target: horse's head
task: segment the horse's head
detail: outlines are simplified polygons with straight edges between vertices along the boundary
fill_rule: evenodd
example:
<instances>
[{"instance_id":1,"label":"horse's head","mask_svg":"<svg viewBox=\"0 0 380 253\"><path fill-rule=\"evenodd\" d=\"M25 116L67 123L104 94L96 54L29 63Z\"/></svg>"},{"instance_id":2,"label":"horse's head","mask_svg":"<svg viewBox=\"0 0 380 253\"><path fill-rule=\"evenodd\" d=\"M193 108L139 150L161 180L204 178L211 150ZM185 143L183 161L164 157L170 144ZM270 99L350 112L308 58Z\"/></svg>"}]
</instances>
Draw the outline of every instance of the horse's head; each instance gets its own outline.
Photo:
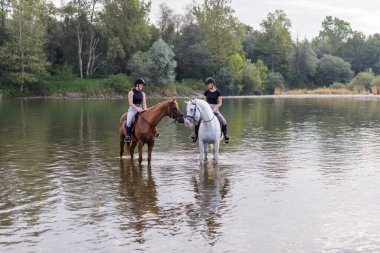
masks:
<instances>
[{"instance_id":1,"label":"horse's head","mask_svg":"<svg viewBox=\"0 0 380 253\"><path fill-rule=\"evenodd\" d=\"M180 110L177 102L176 99L172 99L174 100L168 102L168 113L169 117L173 118L173 119L179 123L183 124L184 123L184 119L183 114Z\"/></svg>"},{"instance_id":2,"label":"horse's head","mask_svg":"<svg viewBox=\"0 0 380 253\"><path fill-rule=\"evenodd\" d=\"M185 126L189 127L193 127L196 123L200 121L201 117L200 111L199 108L198 108L195 100L191 100L187 102L184 102L188 105L187 106L186 110L187 112L184 120Z\"/></svg>"}]
</instances>

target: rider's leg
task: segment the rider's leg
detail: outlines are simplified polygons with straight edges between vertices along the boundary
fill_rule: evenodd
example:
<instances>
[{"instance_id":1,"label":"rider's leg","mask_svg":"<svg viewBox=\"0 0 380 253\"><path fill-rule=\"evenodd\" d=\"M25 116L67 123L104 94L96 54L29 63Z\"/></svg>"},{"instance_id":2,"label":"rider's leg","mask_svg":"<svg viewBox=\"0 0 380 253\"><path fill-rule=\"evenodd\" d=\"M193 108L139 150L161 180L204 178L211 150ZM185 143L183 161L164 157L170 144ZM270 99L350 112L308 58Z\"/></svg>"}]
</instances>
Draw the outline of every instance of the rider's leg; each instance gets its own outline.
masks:
<instances>
[{"instance_id":1,"label":"rider's leg","mask_svg":"<svg viewBox=\"0 0 380 253\"><path fill-rule=\"evenodd\" d=\"M221 113L219 112L215 113L215 114L219 121L222 126L221 130L223 134L225 142L225 143L229 143L230 139L230 137L227 132L227 123L225 119Z\"/></svg>"},{"instance_id":2,"label":"rider's leg","mask_svg":"<svg viewBox=\"0 0 380 253\"><path fill-rule=\"evenodd\" d=\"M126 125L126 135L124 139L125 144L126 143L130 143L131 139L131 136L133 129L132 125L131 127L127 127Z\"/></svg>"},{"instance_id":3,"label":"rider's leg","mask_svg":"<svg viewBox=\"0 0 380 253\"><path fill-rule=\"evenodd\" d=\"M200 124L196 124L195 126L195 130L194 133L190 136L190 140L191 138L193 143L194 142L195 143L198 137L199 128Z\"/></svg>"},{"instance_id":4,"label":"rider's leg","mask_svg":"<svg viewBox=\"0 0 380 253\"><path fill-rule=\"evenodd\" d=\"M132 131L133 126L132 125L132 121L135 116L137 112L137 111L130 107L128 111L127 119L125 125L126 131L126 135L124 139L125 144L126 143L130 143Z\"/></svg>"},{"instance_id":5,"label":"rider's leg","mask_svg":"<svg viewBox=\"0 0 380 253\"><path fill-rule=\"evenodd\" d=\"M225 143L229 143L230 139L230 137L227 132L227 124L226 124L222 126L222 129L221 129L224 136Z\"/></svg>"}]
</instances>

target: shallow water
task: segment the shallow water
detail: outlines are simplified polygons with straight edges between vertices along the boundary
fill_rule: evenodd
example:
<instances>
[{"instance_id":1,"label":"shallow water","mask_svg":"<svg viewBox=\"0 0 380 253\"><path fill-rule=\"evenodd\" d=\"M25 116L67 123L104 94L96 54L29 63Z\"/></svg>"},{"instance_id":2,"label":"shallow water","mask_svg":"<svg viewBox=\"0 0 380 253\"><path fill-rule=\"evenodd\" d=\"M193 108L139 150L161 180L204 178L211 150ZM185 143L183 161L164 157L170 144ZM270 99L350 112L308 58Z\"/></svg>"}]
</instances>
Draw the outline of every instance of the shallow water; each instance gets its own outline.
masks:
<instances>
[{"instance_id":1,"label":"shallow water","mask_svg":"<svg viewBox=\"0 0 380 253\"><path fill-rule=\"evenodd\" d=\"M141 167L126 157L120 160L118 156L118 119L128 104L122 100L34 100L0 101L0 252L180 252L380 252L380 202L378 198L380 175L380 108L380 99L375 96L359 97L251 98L225 100L221 111L228 122L232 143L221 145L219 167L211 163L205 166L199 166L197 145L188 140L191 130L165 119L159 125L161 135L154 148L151 167L144 160ZM185 105L181 102L181 110L185 112Z\"/></svg>"}]
</instances>

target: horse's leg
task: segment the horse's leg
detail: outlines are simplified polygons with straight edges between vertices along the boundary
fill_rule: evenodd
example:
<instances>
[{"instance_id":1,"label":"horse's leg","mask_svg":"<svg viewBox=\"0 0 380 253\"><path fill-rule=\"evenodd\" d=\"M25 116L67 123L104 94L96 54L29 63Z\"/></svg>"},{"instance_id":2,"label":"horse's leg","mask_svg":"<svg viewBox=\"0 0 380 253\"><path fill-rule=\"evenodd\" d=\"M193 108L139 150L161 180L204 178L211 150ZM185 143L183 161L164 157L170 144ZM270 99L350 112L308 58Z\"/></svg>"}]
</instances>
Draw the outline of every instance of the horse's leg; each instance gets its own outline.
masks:
<instances>
[{"instance_id":1,"label":"horse's leg","mask_svg":"<svg viewBox=\"0 0 380 253\"><path fill-rule=\"evenodd\" d=\"M213 146L213 150L214 158L215 163L218 163L219 155L219 149L220 141L218 140L216 140Z\"/></svg>"},{"instance_id":2,"label":"horse's leg","mask_svg":"<svg viewBox=\"0 0 380 253\"><path fill-rule=\"evenodd\" d=\"M205 161L205 153L206 155L207 156L207 150L205 150L206 148L204 142L201 140L197 141L199 142L199 146L200 158L200 162L202 163ZM207 158L206 156L206 160Z\"/></svg>"},{"instance_id":3,"label":"horse's leg","mask_svg":"<svg viewBox=\"0 0 380 253\"><path fill-rule=\"evenodd\" d=\"M154 140L153 140L149 143L148 144L148 164L151 164L151 156L154 144Z\"/></svg>"},{"instance_id":4,"label":"horse's leg","mask_svg":"<svg viewBox=\"0 0 380 253\"><path fill-rule=\"evenodd\" d=\"M134 158L134 150L137 144L138 143L134 140L131 140L131 144L130 142L129 147L130 159L133 160Z\"/></svg>"},{"instance_id":5,"label":"horse's leg","mask_svg":"<svg viewBox=\"0 0 380 253\"><path fill-rule=\"evenodd\" d=\"M141 164L143 159L142 160L142 155L143 143L144 142L140 141L138 143L138 150L139 156L138 160L139 164Z\"/></svg>"},{"instance_id":6,"label":"horse's leg","mask_svg":"<svg viewBox=\"0 0 380 253\"><path fill-rule=\"evenodd\" d=\"M124 153L124 146L125 142L124 144L124 139L123 135L120 135L120 157L121 159Z\"/></svg>"}]
</instances>

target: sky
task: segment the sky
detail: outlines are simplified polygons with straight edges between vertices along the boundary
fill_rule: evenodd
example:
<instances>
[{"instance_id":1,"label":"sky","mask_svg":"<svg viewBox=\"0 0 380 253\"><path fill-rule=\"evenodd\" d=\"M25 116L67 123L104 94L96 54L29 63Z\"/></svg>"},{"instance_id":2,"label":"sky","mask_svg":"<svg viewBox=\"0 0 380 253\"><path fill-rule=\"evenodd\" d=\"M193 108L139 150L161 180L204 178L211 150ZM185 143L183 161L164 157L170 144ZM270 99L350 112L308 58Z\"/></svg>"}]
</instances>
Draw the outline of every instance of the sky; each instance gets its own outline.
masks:
<instances>
[{"instance_id":1,"label":"sky","mask_svg":"<svg viewBox=\"0 0 380 253\"><path fill-rule=\"evenodd\" d=\"M292 25L290 29L293 39L303 40L305 38L310 40L318 35L322 28L322 23L326 16L336 17L349 23L352 29L363 33L366 35L372 35L376 33L380 33L380 0L367 0L363 1L357 0L232 0L230 5L235 11L235 16L243 23L251 26L256 30L261 30L260 23L267 18L268 13L279 9L283 10L291 21ZM185 6L193 2L191 0L151 0L152 4L150 20L154 23L158 20L159 5L164 2L178 14L185 14ZM202 3L202 0L195 0L196 3Z\"/></svg>"}]
</instances>

